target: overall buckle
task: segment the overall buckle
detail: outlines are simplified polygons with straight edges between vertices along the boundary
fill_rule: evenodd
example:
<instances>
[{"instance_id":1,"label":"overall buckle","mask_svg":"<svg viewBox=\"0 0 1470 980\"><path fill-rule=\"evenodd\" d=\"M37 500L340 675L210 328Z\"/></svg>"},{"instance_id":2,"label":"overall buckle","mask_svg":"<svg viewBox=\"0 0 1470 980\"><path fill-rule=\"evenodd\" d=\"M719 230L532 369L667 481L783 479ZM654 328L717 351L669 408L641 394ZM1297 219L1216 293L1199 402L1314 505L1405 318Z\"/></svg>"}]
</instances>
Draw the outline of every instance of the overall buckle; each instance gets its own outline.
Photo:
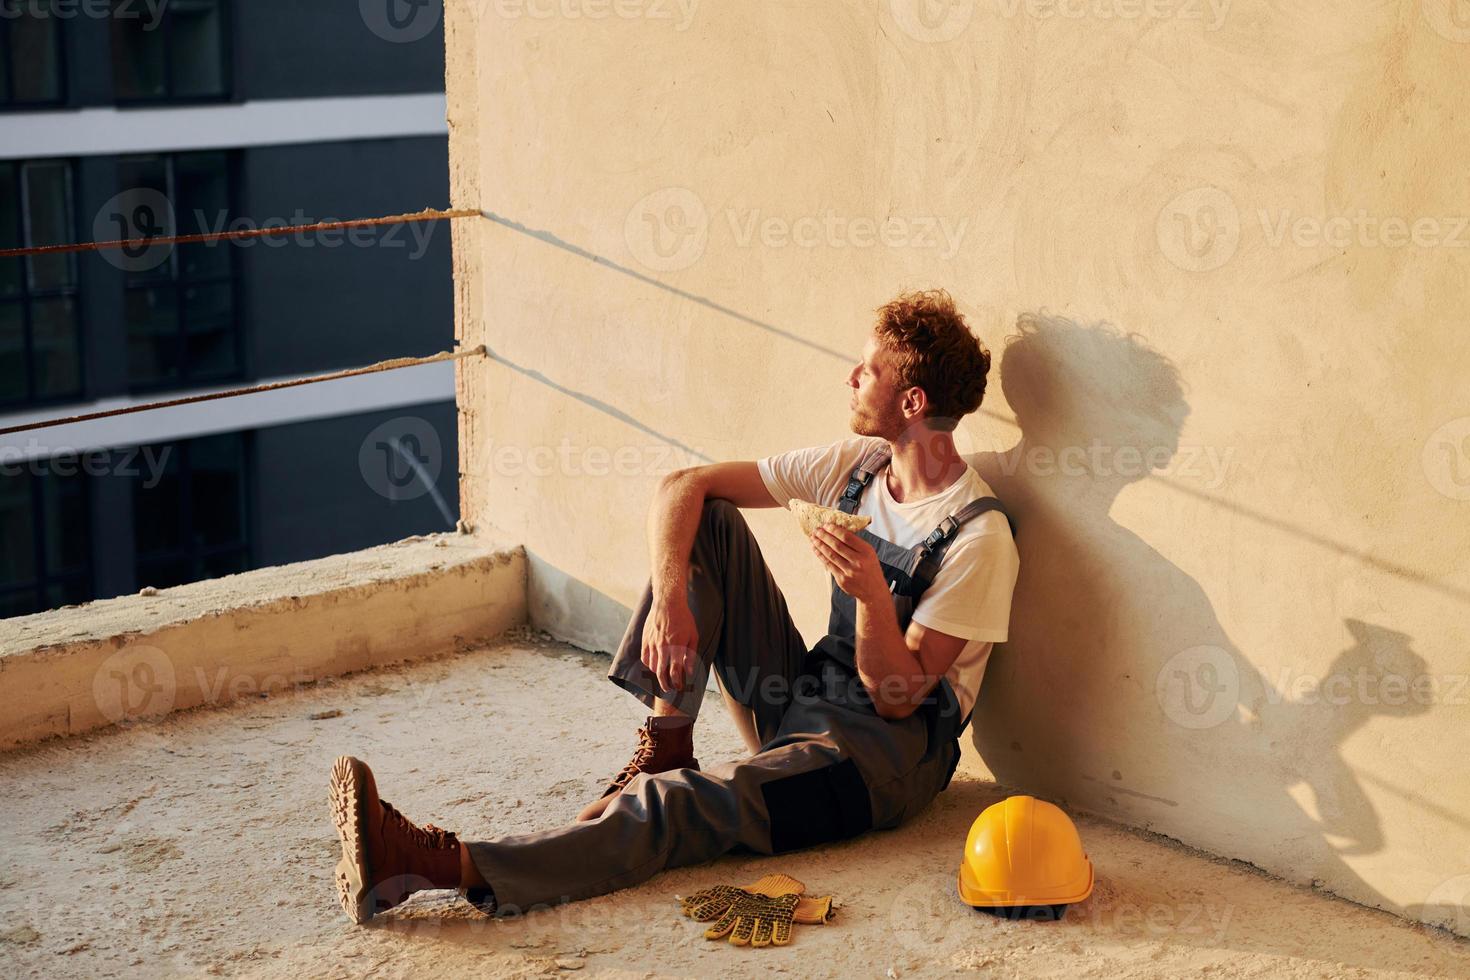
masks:
<instances>
[{"instance_id":1,"label":"overall buckle","mask_svg":"<svg viewBox=\"0 0 1470 980\"><path fill-rule=\"evenodd\" d=\"M923 546L927 552L931 550L940 543L953 535L958 529L961 524L952 516L947 516L929 536L924 539Z\"/></svg>"}]
</instances>

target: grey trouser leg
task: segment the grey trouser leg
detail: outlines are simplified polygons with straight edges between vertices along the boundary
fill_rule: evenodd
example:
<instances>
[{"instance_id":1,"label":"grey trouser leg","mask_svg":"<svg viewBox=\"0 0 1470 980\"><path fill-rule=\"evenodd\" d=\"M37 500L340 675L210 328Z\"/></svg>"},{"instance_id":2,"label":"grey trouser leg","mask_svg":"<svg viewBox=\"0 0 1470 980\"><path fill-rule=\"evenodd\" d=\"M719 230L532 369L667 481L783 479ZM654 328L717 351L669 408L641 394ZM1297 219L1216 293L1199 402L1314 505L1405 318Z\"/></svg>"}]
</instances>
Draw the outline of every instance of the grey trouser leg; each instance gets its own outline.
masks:
<instances>
[{"instance_id":1,"label":"grey trouser leg","mask_svg":"<svg viewBox=\"0 0 1470 980\"><path fill-rule=\"evenodd\" d=\"M774 737L790 699L791 688L808 648L792 620L784 598L762 556L757 541L737 507L722 498L706 501L691 552L687 596L699 633L698 667L683 691L665 691L641 660L641 640L652 601L651 584L646 586L614 658L608 677L651 708L657 696L692 717L700 710L710 668L714 666L726 691L755 714L756 730L763 744Z\"/></svg>"},{"instance_id":2,"label":"grey trouser leg","mask_svg":"<svg viewBox=\"0 0 1470 980\"><path fill-rule=\"evenodd\" d=\"M493 889L501 914L523 912L535 906L579 900L635 885L666 869L704 862L740 847L761 853L774 853L766 785L779 783L787 798L795 781L815 779L825 787L841 751L830 739L818 738L791 742L737 763L729 763L702 771L687 769L636 776L597 820L573 823L544 832L465 843L480 873ZM845 791L861 792L861 781L853 782L848 763ZM809 815L815 822L832 825L816 812ZM860 833L864 826L826 838Z\"/></svg>"},{"instance_id":3,"label":"grey trouser leg","mask_svg":"<svg viewBox=\"0 0 1470 980\"><path fill-rule=\"evenodd\" d=\"M699 771L688 769L636 775L599 818L542 832L465 843L481 875L491 885L502 913L524 912L534 906L578 900L638 884L666 869L701 863L738 848L770 855L852 837L870 829L893 827L923 810L938 789L940 760L930 759L924 724L916 718L890 723L869 712L817 696L819 681L802 682L778 732L753 757ZM830 661L821 668L822 678L836 681L840 673Z\"/></svg>"}]
</instances>

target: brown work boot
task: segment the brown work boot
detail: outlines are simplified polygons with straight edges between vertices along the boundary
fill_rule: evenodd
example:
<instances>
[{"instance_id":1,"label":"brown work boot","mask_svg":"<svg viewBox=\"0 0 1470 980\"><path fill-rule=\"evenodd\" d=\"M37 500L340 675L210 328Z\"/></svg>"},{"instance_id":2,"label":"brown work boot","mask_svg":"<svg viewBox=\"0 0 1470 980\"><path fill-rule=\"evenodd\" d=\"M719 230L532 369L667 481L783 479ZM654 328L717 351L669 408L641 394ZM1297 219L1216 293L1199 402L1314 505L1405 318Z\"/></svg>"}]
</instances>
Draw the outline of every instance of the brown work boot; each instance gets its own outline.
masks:
<instances>
[{"instance_id":1,"label":"brown work boot","mask_svg":"<svg viewBox=\"0 0 1470 980\"><path fill-rule=\"evenodd\" d=\"M606 788L601 798L590 804L580 812L576 820L585 821L597 819L638 773L659 773L681 768L699 769L699 764L692 754L693 719L678 719L671 723L669 719L649 715L645 725L638 730L639 746L632 759L613 779Z\"/></svg>"},{"instance_id":2,"label":"brown work boot","mask_svg":"<svg viewBox=\"0 0 1470 980\"><path fill-rule=\"evenodd\" d=\"M343 853L334 874L343 908L356 924L364 924L376 914L402 903L411 894L420 890L458 888L461 884L460 845L455 835L429 825L419 828L390 805L379 799L372 773L366 764L350 756L341 756L334 763L330 791L332 813Z\"/></svg>"}]
</instances>

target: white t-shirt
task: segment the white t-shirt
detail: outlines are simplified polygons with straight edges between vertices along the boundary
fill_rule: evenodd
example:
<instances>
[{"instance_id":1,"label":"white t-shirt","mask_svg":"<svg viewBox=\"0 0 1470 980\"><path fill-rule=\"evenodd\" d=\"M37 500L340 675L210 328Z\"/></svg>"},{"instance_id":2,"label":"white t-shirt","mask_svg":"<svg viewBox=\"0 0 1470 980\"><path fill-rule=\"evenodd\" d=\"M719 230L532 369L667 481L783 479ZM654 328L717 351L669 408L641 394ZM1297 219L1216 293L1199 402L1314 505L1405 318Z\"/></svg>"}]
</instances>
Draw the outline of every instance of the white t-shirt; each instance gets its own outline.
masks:
<instances>
[{"instance_id":1,"label":"white t-shirt","mask_svg":"<svg viewBox=\"0 0 1470 980\"><path fill-rule=\"evenodd\" d=\"M959 701L963 718L973 707L994 642L1007 639L1011 600L1019 569L1019 556L1005 515L992 510L968 521L958 532L946 552L937 575L916 606L911 619L930 629L968 640L946 675ZM884 444L882 438L854 436L831 444L790 451L758 460L758 470L768 490L783 506L793 497L835 508L853 470L871 448ZM856 513L873 518L868 531L905 549L920 543L940 522L974 499L995 495L987 484L970 466L949 488L922 499L897 503L887 487L887 464L871 478Z\"/></svg>"}]
</instances>

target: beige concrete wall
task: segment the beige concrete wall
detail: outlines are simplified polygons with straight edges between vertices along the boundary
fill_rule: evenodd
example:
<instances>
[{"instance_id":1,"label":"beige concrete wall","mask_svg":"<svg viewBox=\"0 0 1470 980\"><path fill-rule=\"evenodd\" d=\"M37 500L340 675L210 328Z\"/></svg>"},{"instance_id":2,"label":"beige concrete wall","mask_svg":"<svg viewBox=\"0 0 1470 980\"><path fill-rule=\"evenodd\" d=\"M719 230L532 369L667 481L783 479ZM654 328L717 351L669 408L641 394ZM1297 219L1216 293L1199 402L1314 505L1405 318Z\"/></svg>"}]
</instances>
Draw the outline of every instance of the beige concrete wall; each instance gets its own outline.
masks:
<instances>
[{"instance_id":1,"label":"beige concrete wall","mask_svg":"<svg viewBox=\"0 0 1470 980\"><path fill-rule=\"evenodd\" d=\"M1010 641L996 656L977 714L977 749L999 779L1376 906L1470 932L1470 777L1462 763L1470 717L1470 392L1466 344L1470 30L1448 0L1371 5L1143 0L811 3L776 0L540 5L450 0L448 43L454 206L483 208L488 218L455 227L461 335L495 356L461 365L463 510L473 522L524 543L532 559L532 601L545 626L609 646L647 574L644 516L656 478L680 463L745 458L842 437L847 419L841 383L877 305L905 286L948 286L997 353L997 385L961 442L1019 517L1023 568ZM779 511L751 516L810 641L822 627L826 583Z\"/></svg>"}]
</instances>

